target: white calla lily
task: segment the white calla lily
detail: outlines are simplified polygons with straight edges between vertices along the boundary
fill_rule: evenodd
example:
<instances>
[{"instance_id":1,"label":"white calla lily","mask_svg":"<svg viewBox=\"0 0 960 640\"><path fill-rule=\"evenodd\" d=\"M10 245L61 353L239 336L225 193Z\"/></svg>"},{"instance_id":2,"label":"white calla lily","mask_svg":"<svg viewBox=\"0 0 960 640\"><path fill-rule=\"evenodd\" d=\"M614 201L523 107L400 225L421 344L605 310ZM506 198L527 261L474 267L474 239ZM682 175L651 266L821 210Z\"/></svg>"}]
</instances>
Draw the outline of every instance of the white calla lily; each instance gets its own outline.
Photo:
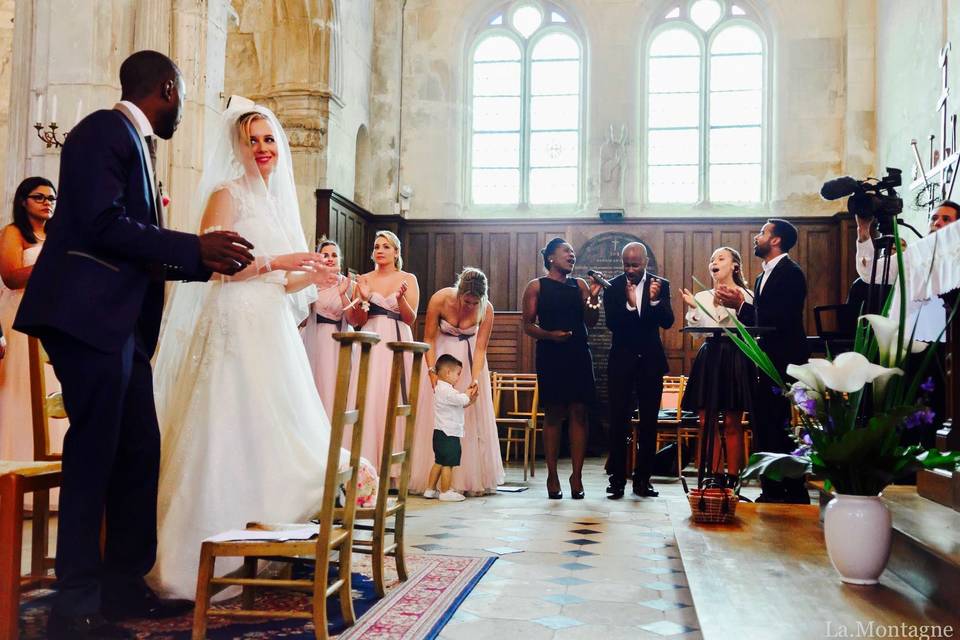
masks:
<instances>
[{"instance_id":1,"label":"white calla lily","mask_svg":"<svg viewBox=\"0 0 960 640\"><path fill-rule=\"evenodd\" d=\"M894 375L902 375L903 371L898 368L890 368L872 363L862 354L855 352L847 352L839 355L831 362L824 359L811 359L808 363L823 386L844 393L853 393L861 390L866 383L872 382L878 378Z\"/></svg>"},{"instance_id":2,"label":"white calla lily","mask_svg":"<svg viewBox=\"0 0 960 640\"><path fill-rule=\"evenodd\" d=\"M823 388L823 384L816 374L813 366L809 363L801 365L789 364L786 370L787 375L791 376L804 385L806 388L822 392Z\"/></svg>"},{"instance_id":3,"label":"white calla lily","mask_svg":"<svg viewBox=\"0 0 960 640\"><path fill-rule=\"evenodd\" d=\"M921 352L927 347L926 343L918 341L910 341L905 335L902 353L897 354L897 347L900 337L900 327L898 321L878 314L868 314L861 317L868 321L878 342L880 363L886 365L893 365L908 352L917 353Z\"/></svg>"}]
</instances>

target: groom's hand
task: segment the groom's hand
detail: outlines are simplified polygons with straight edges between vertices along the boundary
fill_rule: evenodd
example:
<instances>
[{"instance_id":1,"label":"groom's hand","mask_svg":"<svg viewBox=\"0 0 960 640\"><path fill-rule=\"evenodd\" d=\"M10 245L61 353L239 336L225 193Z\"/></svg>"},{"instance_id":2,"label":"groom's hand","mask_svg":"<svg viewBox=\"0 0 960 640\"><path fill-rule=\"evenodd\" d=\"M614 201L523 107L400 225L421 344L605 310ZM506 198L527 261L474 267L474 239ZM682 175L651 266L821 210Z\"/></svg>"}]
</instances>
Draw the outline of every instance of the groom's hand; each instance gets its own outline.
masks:
<instances>
[{"instance_id":1,"label":"groom's hand","mask_svg":"<svg viewBox=\"0 0 960 640\"><path fill-rule=\"evenodd\" d=\"M235 232L229 231L214 231L199 235L201 259L204 266L215 272L230 275L237 273L255 260L249 250L254 248L252 244Z\"/></svg>"}]
</instances>

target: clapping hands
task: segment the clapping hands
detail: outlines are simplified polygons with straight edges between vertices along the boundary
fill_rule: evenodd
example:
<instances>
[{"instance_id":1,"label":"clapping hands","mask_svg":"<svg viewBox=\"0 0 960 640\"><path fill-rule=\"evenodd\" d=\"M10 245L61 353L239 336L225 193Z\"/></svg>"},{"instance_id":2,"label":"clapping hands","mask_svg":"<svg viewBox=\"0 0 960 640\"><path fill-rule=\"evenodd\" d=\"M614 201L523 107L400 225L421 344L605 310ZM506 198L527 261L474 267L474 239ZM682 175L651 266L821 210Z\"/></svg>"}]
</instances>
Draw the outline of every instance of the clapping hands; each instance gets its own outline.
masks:
<instances>
[{"instance_id":1,"label":"clapping hands","mask_svg":"<svg viewBox=\"0 0 960 640\"><path fill-rule=\"evenodd\" d=\"M723 306L734 309L738 309L743 304L744 300L743 292L737 287L732 287L722 284L718 284L715 289L715 302L719 302Z\"/></svg>"},{"instance_id":2,"label":"clapping hands","mask_svg":"<svg viewBox=\"0 0 960 640\"><path fill-rule=\"evenodd\" d=\"M408 288L408 284L406 280L402 280L396 294L396 297L398 301L403 298Z\"/></svg>"},{"instance_id":3,"label":"clapping hands","mask_svg":"<svg viewBox=\"0 0 960 640\"><path fill-rule=\"evenodd\" d=\"M692 308L698 308L693 294L689 289L681 288L680 292L682 298L686 304Z\"/></svg>"}]
</instances>

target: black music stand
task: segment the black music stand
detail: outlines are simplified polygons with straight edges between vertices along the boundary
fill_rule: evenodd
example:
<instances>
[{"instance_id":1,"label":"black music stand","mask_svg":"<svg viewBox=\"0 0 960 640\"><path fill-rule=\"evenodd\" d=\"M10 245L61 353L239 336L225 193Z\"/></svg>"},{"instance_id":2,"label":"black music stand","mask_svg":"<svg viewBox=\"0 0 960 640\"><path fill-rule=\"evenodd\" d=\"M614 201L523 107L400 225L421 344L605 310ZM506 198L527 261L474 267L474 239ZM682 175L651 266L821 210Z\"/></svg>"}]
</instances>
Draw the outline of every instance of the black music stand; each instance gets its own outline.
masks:
<instances>
[{"instance_id":1,"label":"black music stand","mask_svg":"<svg viewBox=\"0 0 960 640\"><path fill-rule=\"evenodd\" d=\"M717 429L717 417L718 409L714 406L706 406L704 410L704 422L700 436L700 445L698 467L698 489L704 487L704 479L708 476L715 479L712 469L708 474L707 469L712 467L712 458L714 451L714 439ZM707 341L714 341L729 340L723 327L685 327L681 331L686 334L706 336ZM745 327L749 334L756 337L773 334L777 329L771 327ZM755 425L756 418L752 406L750 406L751 424ZM721 451L725 448L724 439L720 438ZM680 473L685 492L687 492L686 482ZM728 329L739 336L738 330L734 327ZM713 404L712 395L709 403Z\"/></svg>"}]
</instances>

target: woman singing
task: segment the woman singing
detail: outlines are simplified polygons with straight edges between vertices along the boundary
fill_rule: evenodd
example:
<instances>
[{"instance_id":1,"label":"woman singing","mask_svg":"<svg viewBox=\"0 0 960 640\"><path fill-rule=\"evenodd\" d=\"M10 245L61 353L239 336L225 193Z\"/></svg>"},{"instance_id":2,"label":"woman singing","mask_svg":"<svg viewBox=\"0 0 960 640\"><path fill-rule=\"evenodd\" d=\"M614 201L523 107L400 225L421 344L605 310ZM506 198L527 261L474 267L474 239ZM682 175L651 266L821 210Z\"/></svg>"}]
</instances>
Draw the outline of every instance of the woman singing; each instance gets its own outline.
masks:
<instances>
[{"instance_id":1,"label":"woman singing","mask_svg":"<svg viewBox=\"0 0 960 640\"><path fill-rule=\"evenodd\" d=\"M536 340L536 366L538 378L540 403L545 409L544 432L544 447L548 470L547 487L549 499L562 499L562 493L557 472L561 425L564 418L568 418L571 456L573 470L569 480L572 499L582 499L584 494L581 476L587 441L586 407L596 399L592 357L587 341L587 327L592 327L598 322L600 305L599 296L601 286L597 282L589 285L582 279L570 277L576 261L574 250L563 238L553 238L541 251L547 276L528 282L523 294L523 317L524 331Z\"/></svg>"},{"instance_id":2,"label":"woman singing","mask_svg":"<svg viewBox=\"0 0 960 640\"><path fill-rule=\"evenodd\" d=\"M701 347L693 363L683 401L683 410L699 412L701 429L705 423L706 408L712 408L723 413L723 421L715 434L711 470L716 474L724 473L720 439L722 433L726 452L727 474L738 477L744 465L744 436L741 423L743 412L750 408L750 390L756 373L752 364L728 338L722 335L708 338ZM694 295L686 289L681 289L682 298L690 308L686 315L687 325L694 327L733 327L736 311L716 303L713 289L701 291ZM742 274L742 259L737 251L729 247L721 247L713 252L709 266L714 288L721 284L740 288L747 301L753 301L753 292L748 289ZM702 310L697 302L708 312Z\"/></svg>"}]
</instances>

